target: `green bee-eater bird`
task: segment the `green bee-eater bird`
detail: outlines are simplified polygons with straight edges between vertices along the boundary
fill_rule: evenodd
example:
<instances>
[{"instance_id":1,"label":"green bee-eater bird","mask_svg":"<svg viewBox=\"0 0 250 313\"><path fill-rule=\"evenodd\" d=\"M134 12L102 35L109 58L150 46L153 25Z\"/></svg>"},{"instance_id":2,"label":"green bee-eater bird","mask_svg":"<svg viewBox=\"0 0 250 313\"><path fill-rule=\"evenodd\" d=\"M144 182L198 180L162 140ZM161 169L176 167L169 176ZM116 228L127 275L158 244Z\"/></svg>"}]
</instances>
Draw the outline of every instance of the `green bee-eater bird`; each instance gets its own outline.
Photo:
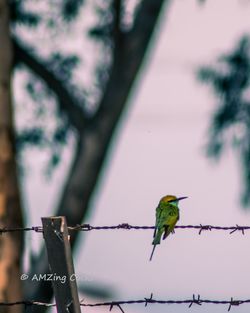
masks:
<instances>
[{"instance_id":1,"label":"green bee-eater bird","mask_svg":"<svg viewBox=\"0 0 250 313\"><path fill-rule=\"evenodd\" d=\"M177 198L176 196L171 195L167 195L162 198L159 203L156 209L156 221L154 233L154 238L152 243L154 246L150 257L150 261L151 261L153 256L156 245L160 244L161 238L163 234L163 240L167 238L167 237L174 229L175 225L179 219L179 212L178 203L179 201L188 198L186 197L181 197Z\"/></svg>"}]
</instances>

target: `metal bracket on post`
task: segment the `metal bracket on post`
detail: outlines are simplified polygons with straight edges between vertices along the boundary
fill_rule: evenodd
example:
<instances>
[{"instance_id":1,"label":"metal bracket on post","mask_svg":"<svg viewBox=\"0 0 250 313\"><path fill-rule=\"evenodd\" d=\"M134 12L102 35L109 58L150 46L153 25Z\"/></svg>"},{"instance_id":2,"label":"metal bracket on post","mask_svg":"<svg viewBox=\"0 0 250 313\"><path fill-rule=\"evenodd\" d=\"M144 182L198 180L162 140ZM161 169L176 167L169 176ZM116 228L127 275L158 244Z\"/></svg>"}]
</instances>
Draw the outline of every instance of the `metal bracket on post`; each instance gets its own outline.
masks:
<instances>
[{"instance_id":1,"label":"metal bracket on post","mask_svg":"<svg viewBox=\"0 0 250 313\"><path fill-rule=\"evenodd\" d=\"M81 312L77 289L76 279L73 263L67 225L65 217L47 217L42 219L43 227L43 231L48 257L49 267L51 271L51 279L56 301L57 311L59 313L79 313Z\"/></svg>"}]
</instances>

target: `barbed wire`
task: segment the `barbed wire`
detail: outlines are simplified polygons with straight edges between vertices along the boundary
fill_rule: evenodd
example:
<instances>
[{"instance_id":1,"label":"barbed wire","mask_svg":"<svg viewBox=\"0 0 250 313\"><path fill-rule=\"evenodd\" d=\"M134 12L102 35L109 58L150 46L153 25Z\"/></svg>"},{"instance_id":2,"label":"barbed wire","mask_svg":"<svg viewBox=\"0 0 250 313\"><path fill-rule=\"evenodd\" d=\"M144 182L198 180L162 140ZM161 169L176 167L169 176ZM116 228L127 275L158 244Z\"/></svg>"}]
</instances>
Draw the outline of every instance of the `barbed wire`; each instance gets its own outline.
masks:
<instances>
[{"instance_id":1,"label":"barbed wire","mask_svg":"<svg viewBox=\"0 0 250 313\"><path fill-rule=\"evenodd\" d=\"M30 301L22 300L24 301L8 302L0 302L0 306L11 306L22 305L26 307L31 306L37 306L52 307L57 305L54 303L48 303L36 301Z\"/></svg>"},{"instance_id":2,"label":"barbed wire","mask_svg":"<svg viewBox=\"0 0 250 313\"><path fill-rule=\"evenodd\" d=\"M103 230L113 230L117 229L134 230L142 230L155 229L155 226L139 226L131 225L127 223L123 223L121 224L109 226L92 226L89 224L85 224L77 225L73 227L67 227L71 230L80 231ZM200 224L198 225L178 225L173 229L198 229L199 231L199 235L200 235L202 231L222 230L226 231L230 230L230 234L235 233L233 232L240 231L243 235L245 234L245 230L250 230L250 226L241 226L237 224L234 226L224 226L204 225Z\"/></svg>"},{"instance_id":3,"label":"barbed wire","mask_svg":"<svg viewBox=\"0 0 250 313\"><path fill-rule=\"evenodd\" d=\"M155 226L145 226L131 225L127 223L121 223L121 224L106 226L93 226L89 224L81 224L74 226L68 226L68 230L73 231L80 231L105 230L148 230L155 229ZM239 231L244 235L245 231L250 230L250 226L241 226L237 224L234 226L225 226L205 225L200 224L198 225L179 225L175 226L175 230L178 229L197 229L199 235L204 231L220 230L223 231L230 231L229 234L233 234L234 232ZM32 231L40 233L43 233L43 226L33 226L31 227L23 227L25 228L18 227L0 228L0 235L4 233L11 232L19 232Z\"/></svg>"},{"instance_id":4,"label":"barbed wire","mask_svg":"<svg viewBox=\"0 0 250 313\"><path fill-rule=\"evenodd\" d=\"M199 305L206 304L224 305L228 305L228 311L230 311L233 306L239 306L243 304L250 303L250 299L240 300L234 300L232 296L230 300L220 300L202 299L199 294L197 297L194 294L191 299L175 300L159 300L153 299L153 294L151 294L149 298L140 299L136 300L131 300L111 301L95 303L84 303L83 299L80 302L80 306L89 307L97 307L104 306L109 307L110 312L115 306L119 308L121 312L125 313L124 309L121 305L144 304L146 308L147 304L188 304L188 307L191 308L193 304ZM38 306L52 307L57 305L54 303L48 303L36 301L18 301L16 302L0 302L0 306L12 306L16 305L33 306L31 305Z\"/></svg>"},{"instance_id":5,"label":"barbed wire","mask_svg":"<svg viewBox=\"0 0 250 313\"><path fill-rule=\"evenodd\" d=\"M31 227L8 227L0 228L0 235L4 233L11 232L23 232L30 231L41 232L42 234L43 230L43 227L41 226L33 226Z\"/></svg>"},{"instance_id":6,"label":"barbed wire","mask_svg":"<svg viewBox=\"0 0 250 313\"><path fill-rule=\"evenodd\" d=\"M81 302L80 303L81 306L90 307L105 306L109 306L111 311L115 305L116 306L121 310L121 312L125 313L124 308L123 310L122 305L126 304L130 305L131 304L144 304L146 308L147 304L187 304L190 309L194 303L201 306L203 304L221 304L228 305L228 311L230 311L233 305L234 306L238 306L245 303L250 303L250 299L242 300L234 300L231 296L231 300L217 300L205 299L201 299L200 294L196 297L193 293L193 295L192 299L176 300L159 300L153 299L153 295L152 292L149 298L146 298L137 300L119 301L115 301L105 302L90 304L85 304Z\"/></svg>"}]
</instances>

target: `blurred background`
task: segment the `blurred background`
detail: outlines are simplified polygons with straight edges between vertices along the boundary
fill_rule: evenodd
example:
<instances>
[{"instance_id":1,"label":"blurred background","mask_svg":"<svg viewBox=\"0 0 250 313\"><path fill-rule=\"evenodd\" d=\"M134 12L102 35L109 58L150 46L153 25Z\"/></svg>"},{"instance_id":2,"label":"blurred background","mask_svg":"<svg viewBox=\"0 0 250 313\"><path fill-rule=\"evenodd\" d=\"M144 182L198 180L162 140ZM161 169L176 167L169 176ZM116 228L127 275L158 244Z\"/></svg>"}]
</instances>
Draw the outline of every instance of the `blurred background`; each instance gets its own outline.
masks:
<instances>
[{"instance_id":1,"label":"blurred background","mask_svg":"<svg viewBox=\"0 0 250 313\"><path fill-rule=\"evenodd\" d=\"M24 225L41 225L41 216L66 215L69 226L84 223L101 226L128 223L134 225L155 225L155 209L161 197L167 194L189 197L180 203L180 225L206 224L228 226L250 224L250 139L249 80L250 69L249 30L250 1L244 0L166 0L46 1L9 1L11 32L14 54L13 98L19 177ZM153 230L108 230L72 233L71 241L81 300L94 303L105 300L124 300L143 299L153 293L155 299L186 299L199 294L204 298L218 300L249 299L250 259L248 231L243 237L240 232L204 231L200 236L197 230L178 230L157 248L152 262L149 262ZM28 233L25 238L24 261L20 273L48 273L48 266L41 233ZM125 312L223 312L229 308L223 305L194 305L189 309L187 305L167 305L153 304L146 307L142 305L121 306ZM24 298L50 302L54 300L47 281L34 282L29 279L23 285ZM245 304L231 309L240 313L249 311L249 305ZM82 308L84 312L109 311L105 308ZM44 308L33 308L34 312L44 312Z\"/></svg>"}]
</instances>

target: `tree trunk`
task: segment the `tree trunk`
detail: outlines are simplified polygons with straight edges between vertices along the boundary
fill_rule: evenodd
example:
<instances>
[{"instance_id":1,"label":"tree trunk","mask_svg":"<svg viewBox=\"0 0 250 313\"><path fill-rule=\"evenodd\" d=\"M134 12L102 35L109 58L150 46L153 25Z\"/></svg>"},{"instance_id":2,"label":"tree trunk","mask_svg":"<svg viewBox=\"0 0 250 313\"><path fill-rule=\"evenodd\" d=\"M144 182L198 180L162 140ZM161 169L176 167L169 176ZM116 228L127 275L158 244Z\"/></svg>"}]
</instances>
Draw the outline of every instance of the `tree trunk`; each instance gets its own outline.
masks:
<instances>
[{"instance_id":1,"label":"tree trunk","mask_svg":"<svg viewBox=\"0 0 250 313\"><path fill-rule=\"evenodd\" d=\"M22 218L19 191L18 188L17 173L15 157L13 116L12 112L11 93L12 48L11 43L9 25L9 13L7 0L0 0L0 228L9 227L18 227L22 226ZM20 271L22 244L22 234L18 233L7 233L0 235L0 302L14 302L22 299L21 283L20 278ZM0 312L11 313L18 313L22 311L22 306L7 306L5 307L0 307Z\"/></svg>"}]
</instances>

